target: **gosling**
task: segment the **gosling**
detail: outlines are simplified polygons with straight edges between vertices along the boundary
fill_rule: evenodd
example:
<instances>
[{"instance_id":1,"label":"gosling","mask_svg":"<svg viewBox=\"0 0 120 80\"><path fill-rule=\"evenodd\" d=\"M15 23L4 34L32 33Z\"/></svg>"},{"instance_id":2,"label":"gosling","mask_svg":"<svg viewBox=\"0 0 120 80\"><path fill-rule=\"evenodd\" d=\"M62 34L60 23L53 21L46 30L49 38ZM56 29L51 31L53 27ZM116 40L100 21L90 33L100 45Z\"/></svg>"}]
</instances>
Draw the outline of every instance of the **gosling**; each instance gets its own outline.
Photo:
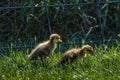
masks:
<instances>
[{"instance_id":1,"label":"gosling","mask_svg":"<svg viewBox=\"0 0 120 80\"><path fill-rule=\"evenodd\" d=\"M47 58L50 54L50 53L56 49L57 45L57 43L61 43L62 42L61 38L59 34L51 34L49 40L46 41L42 43L39 43L31 52L28 56L28 58L30 58L32 60L37 60L41 58Z\"/></svg>"},{"instance_id":2,"label":"gosling","mask_svg":"<svg viewBox=\"0 0 120 80\"><path fill-rule=\"evenodd\" d=\"M73 62L77 60L79 56L80 57L85 57L89 54L91 55L95 54L93 52L93 48L89 45L85 45L81 48L76 48L66 51L63 56L55 66L61 65L62 67L64 64L68 64Z\"/></svg>"}]
</instances>

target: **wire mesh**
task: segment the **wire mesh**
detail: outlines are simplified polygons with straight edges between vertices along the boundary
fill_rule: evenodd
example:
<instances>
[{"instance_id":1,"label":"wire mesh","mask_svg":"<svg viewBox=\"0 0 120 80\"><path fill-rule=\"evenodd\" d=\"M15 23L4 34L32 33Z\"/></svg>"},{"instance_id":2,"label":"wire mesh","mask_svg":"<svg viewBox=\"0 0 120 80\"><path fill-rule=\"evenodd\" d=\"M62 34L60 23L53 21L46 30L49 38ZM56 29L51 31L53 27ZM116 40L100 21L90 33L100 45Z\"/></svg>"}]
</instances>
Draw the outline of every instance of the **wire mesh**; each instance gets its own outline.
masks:
<instances>
[{"instance_id":1,"label":"wire mesh","mask_svg":"<svg viewBox=\"0 0 120 80\"><path fill-rule=\"evenodd\" d=\"M67 40L68 39L72 42L81 43L82 39L86 41L91 42L89 41L96 42L102 41L104 42L109 40L109 38L113 38L110 40L115 40L119 41L119 38L115 35L119 34L120 29L119 24L120 26L119 20L120 22L120 1L118 0L110 0L104 1L106 0L99 0L95 1L86 0L86 2L81 0L74 2L67 2L66 0L54 1L50 1L46 0L38 1L26 1L22 0L24 1L11 1L5 2L7 1L0 2L0 19L1 17L0 24L1 22L0 30L1 34L0 38L1 43L1 47L0 49L5 49L10 47L4 47L3 43L7 43L4 46L12 44L16 45L12 48L23 48L23 46L18 46L19 40L21 40L20 44L24 41L28 44L27 48L31 47L33 46L28 46L35 44L35 43L49 38L46 37L48 36L52 33L58 33L62 35L63 36L63 40L66 40L65 44L68 43ZM37 41L33 41L35 37L37 37ZM98 25L98 27L94 28L92 27L95 26Z\"/></svg>"}]
</instances>

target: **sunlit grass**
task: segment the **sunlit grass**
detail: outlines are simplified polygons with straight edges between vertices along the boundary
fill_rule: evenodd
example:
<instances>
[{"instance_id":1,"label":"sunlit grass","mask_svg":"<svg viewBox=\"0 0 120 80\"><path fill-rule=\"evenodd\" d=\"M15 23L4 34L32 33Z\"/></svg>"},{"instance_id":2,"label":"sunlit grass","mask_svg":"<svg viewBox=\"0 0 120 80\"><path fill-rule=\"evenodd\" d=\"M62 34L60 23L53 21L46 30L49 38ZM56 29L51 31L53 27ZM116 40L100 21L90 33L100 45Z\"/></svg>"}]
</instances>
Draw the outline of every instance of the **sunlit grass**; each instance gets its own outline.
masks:
<instances>
[{"instance_id":1,"label":"sunlit grass","mask_svg":"<svg viewBox=\"0 0 120 80\"><path fill-rule=\"evenodd\" d=\"M52 65L56 64L56 63L62 55L62 53L53 53L52 58L53 59L48 59L46 65L43 66L41 62L39 61L30 61L27 57L27 53L28 55L27 49L25 54L25 51L17 51L13 50L11 51L9 56L5 56L5 55L0 57L0 79L3 80L33 80L37 79L42 80L79 80L77 79L84 80L119 80L120 78L120 46L119 44L116 46L110 47L106 50L105 54L103 54L103 50L98 46L97 48L96 46L95 56L89 56L83 59L78 59L77 62L70 64L64 67L55 67Z\"/></svg>"}]
</instances>

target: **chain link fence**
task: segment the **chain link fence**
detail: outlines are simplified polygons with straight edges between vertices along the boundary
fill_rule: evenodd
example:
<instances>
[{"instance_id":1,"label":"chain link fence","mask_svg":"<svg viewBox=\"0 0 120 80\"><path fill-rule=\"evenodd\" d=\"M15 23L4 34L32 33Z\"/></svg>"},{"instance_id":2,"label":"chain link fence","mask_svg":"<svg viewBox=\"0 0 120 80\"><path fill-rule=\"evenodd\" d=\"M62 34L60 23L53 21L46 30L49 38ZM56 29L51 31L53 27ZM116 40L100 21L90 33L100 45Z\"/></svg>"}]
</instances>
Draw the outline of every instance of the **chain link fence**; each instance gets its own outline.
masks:
<instances>
[{"instance_id":1,"label":"chain link fence","mask_svg":"<svg viewBox=\"0 0 120 80\"><path fill-rule=\"evenodd\" d=\"M51 0L16 0L2 0L0 3L0 34L1 32L0 39L0 49L6 49L10 47L15 48L29 48L34 46L31 46L35 44L38 42L49 39L49 35L52 33L56 33L60 34L64 42L63 45L65 45L69 43L74 44L82 43L82 40L89 42L95 43L100 41L104 42L108 41L117 42L119 41L119 37L116 35L120 33L120 1L118 0L68 0L55 0L57 1Z\"/></svg>"}]
</instances>

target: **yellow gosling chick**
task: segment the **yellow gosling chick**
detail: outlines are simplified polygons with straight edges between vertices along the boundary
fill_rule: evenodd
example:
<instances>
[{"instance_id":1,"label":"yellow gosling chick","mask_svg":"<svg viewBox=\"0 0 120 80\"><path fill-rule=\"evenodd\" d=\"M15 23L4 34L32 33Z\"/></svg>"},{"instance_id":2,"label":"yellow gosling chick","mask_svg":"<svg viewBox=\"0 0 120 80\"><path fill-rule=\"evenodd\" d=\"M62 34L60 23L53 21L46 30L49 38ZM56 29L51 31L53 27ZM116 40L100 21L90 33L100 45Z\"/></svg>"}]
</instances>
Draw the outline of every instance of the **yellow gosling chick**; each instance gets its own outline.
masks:
<instances>
[{"instance_id":1,"label":"yellow gosling chick","mask_svg":"<svg viewBox=\"0 0 120 80\"><path fill-rule=\"evenodd\" d=\"M80 57L86 57L88 54L93 55L94 53L92 52L94 52L92 47L89 45L85 45L81 48L77 48L71 49L65 52L63 56L59 61L57 64L58 65L62 65L71 63L77 60L79 56Z\"/></svg>"},{"instance_id":2,"label":"yellow gosling chick","mask_svg":"<svg viewBox=\"0 0 120 80\"><path fill-rule=\"evenodd\" d=\"M44 58L48 57L51 52L51 51L55 50L56 46L57 43L61 43L62 41L59 34L51 34L49 40L46 41L37 45L28 56L28 58L29 58L33 60L38 60L40 58Z\"/></svg>"}]
</instances>

